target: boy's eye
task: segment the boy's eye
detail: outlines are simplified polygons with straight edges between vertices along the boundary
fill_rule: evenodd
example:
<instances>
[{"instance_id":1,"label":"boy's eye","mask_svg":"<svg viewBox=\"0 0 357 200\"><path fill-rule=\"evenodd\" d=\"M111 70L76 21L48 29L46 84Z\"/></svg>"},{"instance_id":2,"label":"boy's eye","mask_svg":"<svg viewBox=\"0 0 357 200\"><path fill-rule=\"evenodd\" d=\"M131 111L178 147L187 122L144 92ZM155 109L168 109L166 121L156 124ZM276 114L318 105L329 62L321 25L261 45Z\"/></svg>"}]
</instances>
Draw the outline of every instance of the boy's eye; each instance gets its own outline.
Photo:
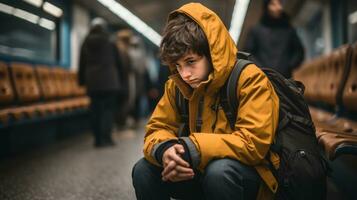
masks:
<instances>
[{"instance_id":1,"label":"boy's eye","mask_svg":"<svg viewBox=\"0 0 357 200\"><path fill-rule=\"evenodd\" d=\"M194 60L188 60L187 62L188 64L192 64L196 61Z\"/></svg>"}]
</instances>

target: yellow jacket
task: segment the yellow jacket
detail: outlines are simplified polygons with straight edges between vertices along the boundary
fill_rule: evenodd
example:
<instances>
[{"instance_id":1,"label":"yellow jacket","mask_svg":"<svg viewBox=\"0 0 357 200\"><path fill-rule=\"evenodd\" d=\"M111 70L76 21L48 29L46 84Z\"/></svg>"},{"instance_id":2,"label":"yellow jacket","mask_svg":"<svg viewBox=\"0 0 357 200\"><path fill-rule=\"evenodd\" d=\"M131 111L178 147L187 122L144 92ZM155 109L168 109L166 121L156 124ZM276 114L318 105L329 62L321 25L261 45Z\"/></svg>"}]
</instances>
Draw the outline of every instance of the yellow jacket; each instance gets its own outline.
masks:
<instances>
[{"instance_id":1,"label":"yellow jacket","mask_svg":"<svg viewBox=\"0 0 357 200\"><path fill-rule=\"evenodd\" d=\"M201 84L194 90L182 80L175 67L170 65L171 74L165 86L165 92L155 109L147 125L144 143L144 154L146 159L153 164L159 165L155 158L154 153L158 146L167 140L178 140L177 134L180 123L180 116L175 103L175 86L177 86L185 98L189 100L189 126L191 134L185 141L190 141L196 152L195 165L200 171L204 171L205 167L212 159L225 158L236 159L250 166L254 166L264 182L259 192L257 199L272 199L278 185L269 168L265 158L273 141L278 123L279 107L279 100L270 82L264 73L254 64L248 65L241 73L238 84L237 91L239 98L239 105L235 129L232 130L222 108L217 111L210 108L218 103L219 90L227 80L234 66L236 59L237 49L227 30L221 20L215 13L198 3L189 3L171 13L169 17L181 12L193 19L203 30L208 40L213 66L213 70L206 81ZM198 134L195 123L198 112L199 99L204 97L202 117L203 124ZM279 156L271 152L270 158L276 168L279 164Z\"/></svg>"}]
</instances>

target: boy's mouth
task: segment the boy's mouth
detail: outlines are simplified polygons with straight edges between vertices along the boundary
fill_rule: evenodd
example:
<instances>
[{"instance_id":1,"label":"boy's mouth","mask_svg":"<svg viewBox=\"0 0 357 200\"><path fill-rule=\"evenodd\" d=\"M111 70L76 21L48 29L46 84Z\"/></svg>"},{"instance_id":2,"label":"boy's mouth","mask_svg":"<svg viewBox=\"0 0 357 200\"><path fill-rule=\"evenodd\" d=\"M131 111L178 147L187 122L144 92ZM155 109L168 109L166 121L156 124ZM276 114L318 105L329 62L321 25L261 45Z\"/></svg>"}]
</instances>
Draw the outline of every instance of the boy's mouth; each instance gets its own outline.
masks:
<instances>
[{"instance_id":1,"label":"boy's mouth","mask_svg":"<svg viewBox=\"0 0 357 200\"><path fill-rule=\"evenodd\" d=\"M196 88L199 84L201 82L197 81L192 81L194 82L188 82L188 83L192 88Z\"/></svg>"},{"instance_id":2,"label":"boy's mouth","mask_svg":"<svg viewBox=\"0 0 357 200\"><path fill-rule=\"evenodd\" d=\"M199 84L197 83L199 82L189 82L191 83L187 83L192 87L193 87Z\"/></svg>"},{"instance_id":3,"label":"boy's mouth","mask_svg":"<svg viewBox=\"0 0 357 200\"><path fill-rule=\"evenodd\" d=\"M188 80L185 82L191 85L192 84L196 84L198 81L198 79L191 79L193 80Z\"/></svg>"}]
</instances>

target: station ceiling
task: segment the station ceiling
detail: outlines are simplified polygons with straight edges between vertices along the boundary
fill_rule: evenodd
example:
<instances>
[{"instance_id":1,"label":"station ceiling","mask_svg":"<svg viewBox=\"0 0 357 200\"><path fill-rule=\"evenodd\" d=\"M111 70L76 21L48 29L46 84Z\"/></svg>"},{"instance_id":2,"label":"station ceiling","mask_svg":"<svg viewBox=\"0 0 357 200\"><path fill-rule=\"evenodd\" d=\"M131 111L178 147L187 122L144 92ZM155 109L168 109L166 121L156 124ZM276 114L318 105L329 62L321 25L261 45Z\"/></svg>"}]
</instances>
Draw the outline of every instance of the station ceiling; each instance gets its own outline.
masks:
<instances>
[{"instance_id":1,"label":"station ceiling","mask_svg":"<svg viewBox=\"0 0 357 200\"><path fill-rule=\"evenodd\" d=\"M158 33L161 34L169 13L174 10L187 3L192 2L192 0L176 0L172 1L168 0L115 0L118 2L129 10L152 28ZM209 8L218 14L228 29L231 21L233 10L236 0L196 0L195 2L201 3ZM121 26L127 24L102 5L96 0L75 0L75 2L104 18L113 26ZM245 40L247 33L251 26L255 24L259 19L261 14L262 2L264 0L250 0L250 2L242 29L241 36L238 44ZM305 0L289 0L289 4L284 6L289 14L294 15L296 14L298 9Z\"/></svg>"}]
</instances>

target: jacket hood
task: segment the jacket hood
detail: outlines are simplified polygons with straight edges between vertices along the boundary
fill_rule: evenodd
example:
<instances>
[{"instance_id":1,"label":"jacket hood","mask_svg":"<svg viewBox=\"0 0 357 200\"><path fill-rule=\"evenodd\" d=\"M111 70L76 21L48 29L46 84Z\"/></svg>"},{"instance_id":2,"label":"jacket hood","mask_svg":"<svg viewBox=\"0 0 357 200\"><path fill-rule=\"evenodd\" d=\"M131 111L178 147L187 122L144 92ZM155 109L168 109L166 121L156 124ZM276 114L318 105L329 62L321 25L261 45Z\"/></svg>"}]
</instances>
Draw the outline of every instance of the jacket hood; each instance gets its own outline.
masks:
<instances>
[{"instance_id":1,"label":"jacket hood","mask_svg":"<svg viewBox=\"0 0 357 200\"><path fill-rule=\"evenodd\" d=\"M169 20L179 13L184 14L189 17L193 20L198 24L205 34L208 41L209 48L213 67L213 70L209 76L208 81L204 82L207 84L201 84L199 88L203 85L207 85L206 92L209 93L213 92L217 92L219 88L223 86L234 66L236 59L236 55L238 50L235 44L225 26L219 17L212 11L199 3L189 3L172 12L169 16ZM179 81L183 81L179 76L176 70L176 74L170 77L176 82ZM183 90L179 83L178 86L183 94L183 95L187 97L187 88ZM175 71L175 67L170 65L170 69L173 73Z\"/></svg>"}]
</instances>

